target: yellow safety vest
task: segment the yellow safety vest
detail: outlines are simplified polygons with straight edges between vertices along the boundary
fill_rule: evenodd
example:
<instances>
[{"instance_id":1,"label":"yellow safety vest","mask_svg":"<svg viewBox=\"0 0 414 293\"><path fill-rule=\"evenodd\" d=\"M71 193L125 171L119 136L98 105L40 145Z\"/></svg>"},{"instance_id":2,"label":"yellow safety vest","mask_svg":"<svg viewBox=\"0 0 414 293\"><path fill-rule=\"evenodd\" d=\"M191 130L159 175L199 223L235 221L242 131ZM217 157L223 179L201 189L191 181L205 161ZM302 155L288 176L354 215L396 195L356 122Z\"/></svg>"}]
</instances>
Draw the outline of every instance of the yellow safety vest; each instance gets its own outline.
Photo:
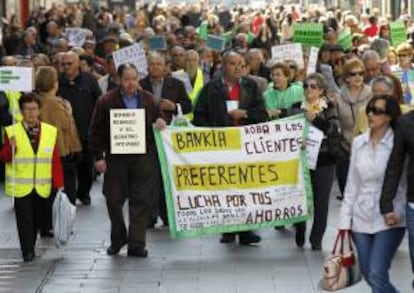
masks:
<instances>
[{"instance_id":1,"label":"yellow safety vest","mask_svg":"<svg viewBox=\"0 0 414 293\"><path fill-rule=\"evenodd\" d=\"M191 113L186 114L185 117L191 121L193 120L193 112L196 101L199 93L204 85L203 76L203 72L199 69L197 69L197 72L196 77L192 91L189 93L189 97L192 103L192 109Z\"/></svg>"},{"instance_id":2,"label":"yellow safety vest","mask_svg":"<svg viewBox=\"0 0 414 293\"><path fill-rule=\"evenodd\" d=\"M29 195L34 189L40 197L47 198L50 196L52 188L52 167L53 151L56 143L57 133L57 128L45 123L41 123L41 128L40 139L36 155L34 152L24 125L21 122L5 128L8 138L15 137L16 143L16 152L14 156L14 161L6 164L6 195L19 198Z\"/></svg>"},{"instance_id":3,"label":"yellow safety vest","mask_svg":"<svg viewBox=\"0 0 414 293\"><path fill-rule=\"evenodd\" d=\"M21 93L17 91L7 91L6 94L7 100L8 98L9 108L9 112L12 116L14 120L14 122L21 122L23 119L23 117L20 111L19 102L20 96L21 98Z\"/></svg>"}]
</instances>

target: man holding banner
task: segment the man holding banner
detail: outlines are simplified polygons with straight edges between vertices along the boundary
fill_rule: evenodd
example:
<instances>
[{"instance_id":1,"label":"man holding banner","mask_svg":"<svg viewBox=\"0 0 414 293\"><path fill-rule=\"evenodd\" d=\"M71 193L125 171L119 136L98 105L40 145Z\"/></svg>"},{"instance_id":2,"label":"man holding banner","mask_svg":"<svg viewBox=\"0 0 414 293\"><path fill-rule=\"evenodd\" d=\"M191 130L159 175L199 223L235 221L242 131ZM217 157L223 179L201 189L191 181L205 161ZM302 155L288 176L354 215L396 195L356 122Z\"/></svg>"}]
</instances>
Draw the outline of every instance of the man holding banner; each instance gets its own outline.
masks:
<instances>
[{"instance_id":1,"label":"man holding banner","mask_svg":"<svg viewBox=\"0 0 414 293\"><path fill-rule=\"evenodd\" d=\"M225 53L223 57L223 78L212 80L204 86L200 93L194 112L194 118L193 123L198 126L204 126L223 127L254 124L266 121L267 117L262 97L256 83L252 80L241 76L242 74L242 56L235 52L230 51ZM239 243L245 245L261 242L260 236L250 231L238 233ZM236 233L223 233L220 243L231 243L235 241Z\"/></svg>"}]
</instances>

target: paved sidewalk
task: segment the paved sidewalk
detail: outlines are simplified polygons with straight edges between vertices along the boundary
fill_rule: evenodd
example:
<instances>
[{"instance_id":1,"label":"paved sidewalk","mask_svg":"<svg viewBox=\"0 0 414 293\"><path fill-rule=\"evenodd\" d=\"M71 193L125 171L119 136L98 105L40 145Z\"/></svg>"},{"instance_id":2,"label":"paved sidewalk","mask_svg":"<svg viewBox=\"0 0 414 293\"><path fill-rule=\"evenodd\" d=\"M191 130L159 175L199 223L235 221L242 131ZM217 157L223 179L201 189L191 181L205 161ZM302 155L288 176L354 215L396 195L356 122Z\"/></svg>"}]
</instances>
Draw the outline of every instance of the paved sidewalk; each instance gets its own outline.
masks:
<instances>
[{"instance_id":1,"label":"paved sidewalk","mask_svg":"<svg viewBox=\"0 0 414 293\"><path fill-rule=\"evenodd\" d=\"M166 228L156 228L148 233L149 258L145 259L134 259L126 257L126 248L122 250L119 256L109 258L106 254L106 248L109 244L109 223L104 200L100 192L102 182L98 181L94 187L91 207L79 206L74 237L65 249L56 249L52 240L38 240L38 258L32 263L26 264L21 261L13 210L10 199L0 195L0 292L24 293L41 292L47 293L98 292L164 293L168 292L227 293L273 292L288 293L307 293L318 292L317 285L321 275L321 267L324 257L328 256L335 237L339 203L335 198L336 191L332 195L329 226L323 245L323 252L312 252L308 242L302 251L295 247L293 230L282 231L267 230L259 231L263 238L261 244L253 247L239 246L235 244L225 245L218 242L219 236L212 236L187 240L171 240ZM411 292L410 285L413 277L410 266L407 242L405 239L393 263L391 278L402 292ZM371 292L363 281L343 293Z\"/></svg>"}]
</instances>

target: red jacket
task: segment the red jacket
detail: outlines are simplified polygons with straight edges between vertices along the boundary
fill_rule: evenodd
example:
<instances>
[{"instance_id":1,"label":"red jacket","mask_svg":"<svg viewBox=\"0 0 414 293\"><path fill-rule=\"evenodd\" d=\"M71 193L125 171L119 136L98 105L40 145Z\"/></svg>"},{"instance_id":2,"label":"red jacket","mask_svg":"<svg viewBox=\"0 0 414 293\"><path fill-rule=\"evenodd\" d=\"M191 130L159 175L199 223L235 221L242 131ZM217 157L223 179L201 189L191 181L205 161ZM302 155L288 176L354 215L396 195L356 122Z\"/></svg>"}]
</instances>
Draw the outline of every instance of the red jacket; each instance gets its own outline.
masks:
<instances>
[{"instance_id":1,"label":"red jacket","mask_svg":"<svg viewBox=\"0 0 414 293\"><path fill-rule=\"evenodd\" d=\"M64 184L63 175L63 171L61 162L60 158L56 144L53 151L52 164L52 183L54 188L56 189L63 188ZM1 150L0 151L0 160L1 162L8 163L12 161L12 148L8 137L6 133L5 132L4 139L4 144ZM40 132L39 134L38 138L40 136ZM41 133L41 128L40 131ZM17 152L17 147L16 150Z\"/></svg>"}]
</instances>

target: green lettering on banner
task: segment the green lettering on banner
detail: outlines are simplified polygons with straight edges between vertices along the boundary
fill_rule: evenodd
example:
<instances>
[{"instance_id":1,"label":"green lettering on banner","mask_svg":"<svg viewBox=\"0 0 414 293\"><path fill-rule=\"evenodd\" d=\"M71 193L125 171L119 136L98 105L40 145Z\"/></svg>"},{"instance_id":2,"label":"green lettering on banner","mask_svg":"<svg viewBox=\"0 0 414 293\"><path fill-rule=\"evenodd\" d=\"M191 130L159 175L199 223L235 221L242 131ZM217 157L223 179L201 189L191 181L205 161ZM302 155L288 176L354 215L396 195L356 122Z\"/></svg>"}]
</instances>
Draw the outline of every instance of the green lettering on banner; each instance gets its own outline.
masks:
<instances>
[{"instance_id":1,"label":"green lettering on banner","mask_svg":"<svg viewBox=\"0 0 414 293\"><path fill-rule=\"evenodd\" d=\"M320 47L323 42L323 25L318 23L295 23L293 26L293 42L302 44L306 47Z\"/></svg>"},{"instance_id":2,"label":"green lettering on banner","mask_svg":"<svg viewBox=\"0 0 414 293\"><path fill-rule=\"evenodd\" d=\"M396 47L401 44L406 42L407 40L407 36L406 29L405 25L403 21L398 21L390 23L390 33L392 46Z\"/></svg>"}]
</instances>

